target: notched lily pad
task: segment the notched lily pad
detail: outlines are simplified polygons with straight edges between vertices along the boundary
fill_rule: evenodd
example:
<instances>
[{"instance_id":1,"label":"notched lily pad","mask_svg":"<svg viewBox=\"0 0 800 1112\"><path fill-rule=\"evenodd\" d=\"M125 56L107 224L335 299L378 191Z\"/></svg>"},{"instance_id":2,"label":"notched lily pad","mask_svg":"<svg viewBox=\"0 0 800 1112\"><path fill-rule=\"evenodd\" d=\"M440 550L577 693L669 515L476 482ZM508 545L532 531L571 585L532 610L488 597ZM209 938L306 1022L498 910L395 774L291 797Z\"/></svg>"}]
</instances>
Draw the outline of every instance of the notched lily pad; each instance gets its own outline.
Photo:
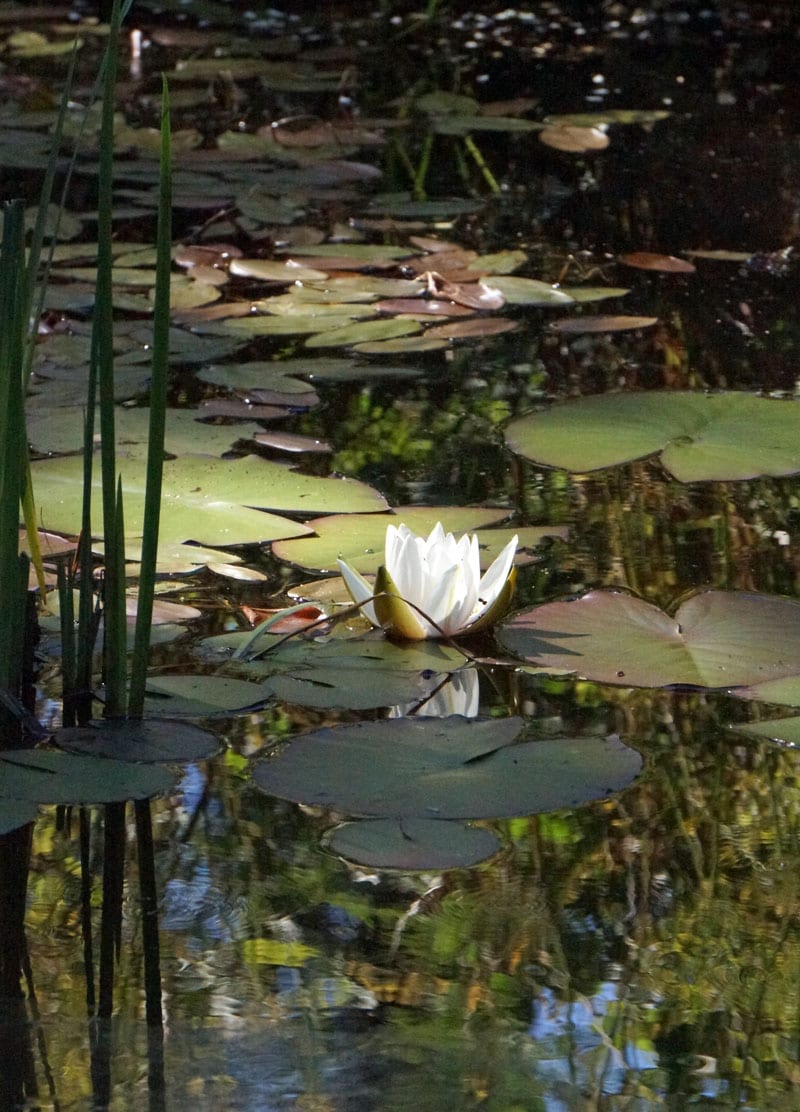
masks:
<instances>
[{"instance_id":1,"label":"notched lily pad","mask_svg":"<svg viewBox=\"0 0 800 1112\"><path fill-rule=\"evenodd\" d=\"M674 617L634 596L618 590L594 590L574 600L550 603L521 612L498 627L497 635L503 647L544 669L571 670L581 677L600 683L639 687L691 686L695 687L728 688L794 675L797 671L797 647L800 642L800 603L766 595L707 590L693 596L679 607Z\"/></svg>"},{"instance_id":2,"label":"notched lily pad","mask_svg":"<svg viewBox=\"0 0 800 1112\"><path fill-rule=\"evenodd\" d=\"M629 394L615 393L586 397L511 421L504 434L510 449L538 463L575 472L588 472L642 458L660 451L662 464L680 481L733 480L794 474L800 470L800 406L794 402L760 398L744 393L705 395L700 393L655 391Z\"/></svg>"},{"instance_id":3,"label":"notched lily pad","mask_svg":"<svg viewBox=\"0 0 800 1112\"><path fill-rule=\"evenodd\" d=\"M470 719L454 716L442 719L406 717L323 729L296 739L254 768L254 782L267 793L310 805L330 807L350 814L396 818L451 819L510 817L575 806L616 792L628 785L642 767L639 754L623 745L618 738L566 738L514 744L523 726L520 719Z\"/></svg>"}]
</instances>

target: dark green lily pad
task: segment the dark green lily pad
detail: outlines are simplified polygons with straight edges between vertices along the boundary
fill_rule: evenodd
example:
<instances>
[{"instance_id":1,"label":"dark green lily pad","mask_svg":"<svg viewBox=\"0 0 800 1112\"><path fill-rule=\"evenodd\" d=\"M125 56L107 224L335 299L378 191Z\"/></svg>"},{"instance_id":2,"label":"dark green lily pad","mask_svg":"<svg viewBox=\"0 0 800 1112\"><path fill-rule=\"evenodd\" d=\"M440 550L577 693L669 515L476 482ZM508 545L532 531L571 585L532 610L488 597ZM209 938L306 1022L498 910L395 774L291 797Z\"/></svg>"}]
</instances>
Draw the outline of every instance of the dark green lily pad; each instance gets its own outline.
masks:
<instances>
[{"instance_id":1,"label":"dark green lily pad","mask_svg":"<svg viewBox=\"0 0 800 1112\"><path fill-rule=\"evenodd\" d=\"M377 868L389 868L407 871L470 867L492 856L500 847L500 840L489 830L456 822L409 818L365 820L340 824L326 838L327 849L349 860Z\"/></svg>"},{"instance_id":2,"label":"dark green lily pad","mask_svg":"<svg viewBox=\"0 0 800 1112\"><path fill-rule=\"evenodd\" d=\"M366 709L392 706L423 701L430 688L432 676L456 671L466 664L466 658L455 649L432 642L396 646L382 637L343 639L320 642L298 639L286 640L273 650L280 637L265 632L259 637L246 633L216 636L206 639L200 647L200 655L213 659L231 659L232 652L237 654L243 675L258 680L263 695L300 705L333 708Z\"/></svg>"},{"instance_id":3,"label":"dark green lily pad","mask_svg":"<svg viewBox=\"0 0 800 1112\"><path fill-rule=\"evenodd\" d=\"M698 593L680 606L674 618L651 604L622 591L594 590L574 600L554 602L519 613L497 628L498 639L506 649L546 669L568 670L595 682L638 687L688 686L726 688L793 675L797 673L797 647L800 642L800 604L773 596L709 590Z\"/></svg>"},{"instance_id":4,"label":"dark green lily pad","mask_svg":"<svg viewBox=\"0 0 800 1112\"><path fill-rule=\"evenodd\" d=\"M144 799L169 791L174 783L174 775L162 766L130 763L103 757L77 755L59 751L38 749L7 751L0 754L0 792L11 798L49 804L100 804L118 801Z\"/></svg>"},{"instance_id":5,"label":"dark green lily pad","mask_svg":"<svg viewBox=\"0 0 800 1112\"><path fill-rule=\"evenodd\" d=\"M582 473L621 464L660 452L662 465L682 482L747 479L752 477L789 475L800 471L800 406L793 402L761 398L745 393L710 395L686 392L651 392L630 394L614 393L587 397L512 421L504 432L510 449L540 464Z\"/></svg>"},{"instance_id":6,"label":"dark green lily pad","mask_svg":"<svg viewBox=\"0 0 800 1112\"><path fill-rule=\"evenodd\" d=\"M38 812L37 805L23 801L0 797L0 836L7 834L14 830L36 820Z\"/></svg>"},{"instance_id":7,"label":"dark green lily pad","mask_svg":"<svg viewBox=\"0 0 800 1112\"><path fill-rule=\"evenodd\" d=\"M166 718L176 715L195 717L229 716L235 712L262 705L270 698L271 692L260 684L225 676L201 674L177 674L150 678L147 683L146 712L153 717Z\"/></svg>"},{"instance_id":8,"label":"dark green lily pad","mask_svg":"<svg viewBox=\"0 0 800 1112\"><path fill-rule=\"evenodd\" d=\"M99 721L83 727L63 728L56 731L53 740L58 747L69 752L112 758L125 761L175 763L204 760L214 756L220 749L219 740L211 733L191 724L165 720L143 720L139 721Z\"/></svg>"},{"instance_id":9,"label":"dark green lily pad","mask_svg":"<svg viewBox=\"0 0 800 1112\"><path fill-rule=\"evenodd\" d=\"M523 726L520 719L470 719L454 716L444 719L407 717L322 729L294 740L274 755L258 764L253 773L256 784L271 795L311 805L329 807L354 815L451 819L510 817L575 806L625 788L640 770L641 757L615 738L571 738L514 744Z\"/></svg>"}]
</instances>

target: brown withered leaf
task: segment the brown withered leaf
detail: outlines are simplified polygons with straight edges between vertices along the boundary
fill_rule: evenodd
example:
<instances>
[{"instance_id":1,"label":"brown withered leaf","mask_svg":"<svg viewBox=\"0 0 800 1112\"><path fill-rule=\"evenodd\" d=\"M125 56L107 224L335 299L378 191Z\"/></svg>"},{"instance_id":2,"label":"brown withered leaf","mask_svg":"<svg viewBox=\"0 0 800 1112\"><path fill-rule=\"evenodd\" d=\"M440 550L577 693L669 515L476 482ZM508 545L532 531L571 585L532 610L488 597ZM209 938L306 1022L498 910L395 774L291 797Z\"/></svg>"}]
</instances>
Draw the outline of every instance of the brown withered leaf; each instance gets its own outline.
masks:
<instances>
[{"instance_id":1,"label":"brown withered leaf","mask_svg":"<svg viewBox=\"0 0 800 1112\"><path fill-rule=\"evenodd\" d=\"M686 260L672 256L649 252L633 252L618 257L620 262L630 267L667 273L693 273L697 270L694 265Z\"/></svg>"},{"instance_id":2,"label":"brown withered leaf","mask_svg":"<svg viewBox=\"0 0 800 1112\"><path fill-rule=\"evenodd\" d=\"M587 316L561 318L551 322L549 326L552 330L571 334L612 332L648 328L654 326L658 321L657 317L611 315Z\"/></svg>"},{"instance_id":3,"label":"brown withered leaf","mask_svg":"<svg viewBox=\"0 0 800 1112\"><path fill-rule=\"evenodd\" d=\"M609 136L599 128L591 128L562 125L544 128L539 134L540 141L549 147L566 152L577 153L607 149L609 143Z\"/></svg>"},{"instance_id":4,"label":"brown withered leaf","mask_svg":"<svg viewBox=\"0 0 800 1112\"><path fill-rule=\"evenodd\" d=\"M517 322L504 317L483 317L436 326L429 329L425 332L426 337L443 339L476 338L501 334L517 328Z\"/></svg>"}]
</instances>

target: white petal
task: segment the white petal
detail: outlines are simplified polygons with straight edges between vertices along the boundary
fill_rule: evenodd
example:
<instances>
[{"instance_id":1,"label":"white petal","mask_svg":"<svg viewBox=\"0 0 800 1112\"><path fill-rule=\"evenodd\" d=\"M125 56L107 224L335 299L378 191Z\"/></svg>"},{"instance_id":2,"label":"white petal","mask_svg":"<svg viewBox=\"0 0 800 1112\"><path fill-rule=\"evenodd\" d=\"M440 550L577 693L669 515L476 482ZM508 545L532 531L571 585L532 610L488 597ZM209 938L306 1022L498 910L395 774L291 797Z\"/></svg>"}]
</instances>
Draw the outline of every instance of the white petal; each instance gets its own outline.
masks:
<instances>
[{"instance_id":1,"label":"white petal","mask_svg":"<svg viewBox=\"0 0 800 1112\"><path fill-rule=\"evenodd\" d=\"M353 601L357 604L361 604L361 610L369 620L376 627L380 625L375 613L373 604L365 602L366 599L371 599L374 594L373 587L354 569L344 561L338 558L337 562L342 576Z\"/></svg>"},{"instance_id":2,"label":"white petal","mask_svg":"<svg viewBox=\"0 0 800 1112\"><path fill-rule=\"evenodd\" d=\"M490 566L480 581L478 588L478 608L474 616L474 620L480 617L494 601L500 593L508 579L513 564L518 542L518 537L516 534L503 549Z\"/></svg>"}]
</instances>

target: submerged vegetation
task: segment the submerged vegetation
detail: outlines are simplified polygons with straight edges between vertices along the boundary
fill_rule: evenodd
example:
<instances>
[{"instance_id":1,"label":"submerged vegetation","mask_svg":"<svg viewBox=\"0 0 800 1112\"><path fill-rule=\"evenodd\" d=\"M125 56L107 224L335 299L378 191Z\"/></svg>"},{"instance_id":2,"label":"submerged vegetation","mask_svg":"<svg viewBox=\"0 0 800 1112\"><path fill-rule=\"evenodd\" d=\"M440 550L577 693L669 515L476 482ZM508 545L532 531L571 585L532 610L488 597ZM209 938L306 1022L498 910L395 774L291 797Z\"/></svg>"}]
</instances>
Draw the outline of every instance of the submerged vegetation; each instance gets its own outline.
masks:
<instances>
[{"instance_id":1,"label":"submerged vegetation","mask_svg":"<svg viewBox=\"0 0 800 1112\"><path fill-rule=\"evenodd\" d=\"M797 1069L799 660L798 449L794 73L782 53L783 7L759 23L746 6L552 4L524 9L437 4L299 14L218 1L113 3L107 26L84 10L0 7L2 46L1 455L0 658L0 1101L4 1107L286 1107L424 1109L791 1107Z\"/></svg>"}]
</instances>

